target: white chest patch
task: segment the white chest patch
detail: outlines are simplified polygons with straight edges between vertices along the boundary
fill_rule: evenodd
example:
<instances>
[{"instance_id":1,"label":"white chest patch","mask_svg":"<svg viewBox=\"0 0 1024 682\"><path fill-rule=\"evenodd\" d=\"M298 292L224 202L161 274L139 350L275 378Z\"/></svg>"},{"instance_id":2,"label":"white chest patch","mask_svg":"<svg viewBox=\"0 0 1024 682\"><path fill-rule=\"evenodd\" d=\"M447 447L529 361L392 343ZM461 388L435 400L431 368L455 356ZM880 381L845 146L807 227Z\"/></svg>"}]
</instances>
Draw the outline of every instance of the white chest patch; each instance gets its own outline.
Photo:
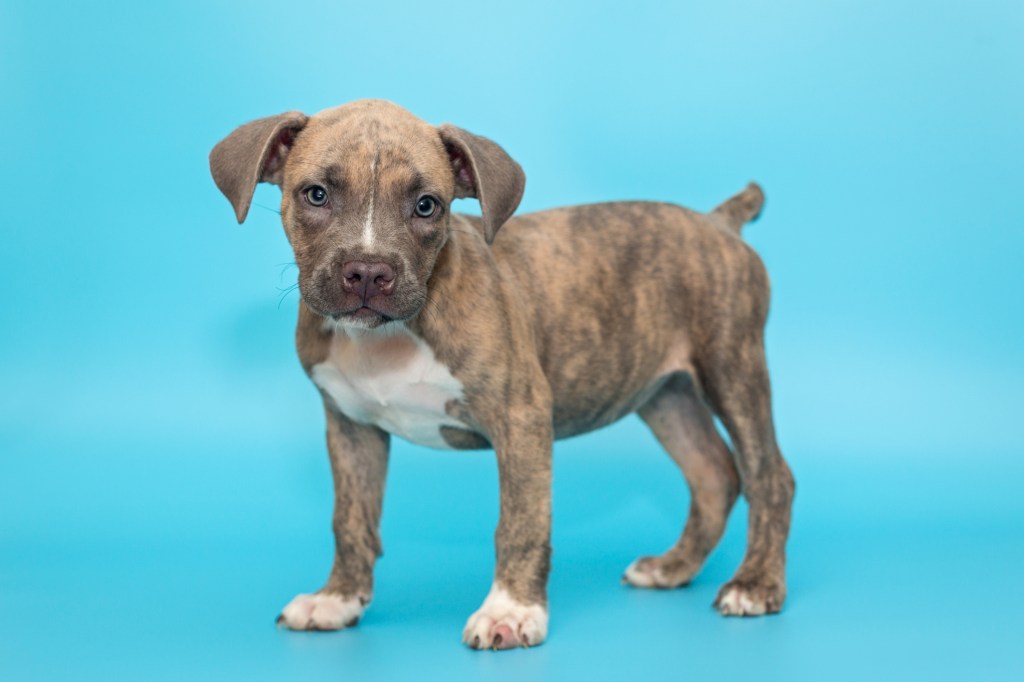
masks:
<instances>
[{"instance_id":1,"label":"white chest patch","mask_svg":"<svg viewBox=\"0 0 1024 682\"><path fill-rule=\"evenodd\" d=\"M421 339L400 325L389 325L383 333L373 330L335 330L327 360L312 367L312 380L328 394L342 413L358 422L375 425L383 430L418 444L438 448L451 448L440 434L442 425L465 429L466 425L447 414L446 407L449 401L463 399L463 386L442 363L437 361L431 348Z\"/></svg>"}]
</instances>

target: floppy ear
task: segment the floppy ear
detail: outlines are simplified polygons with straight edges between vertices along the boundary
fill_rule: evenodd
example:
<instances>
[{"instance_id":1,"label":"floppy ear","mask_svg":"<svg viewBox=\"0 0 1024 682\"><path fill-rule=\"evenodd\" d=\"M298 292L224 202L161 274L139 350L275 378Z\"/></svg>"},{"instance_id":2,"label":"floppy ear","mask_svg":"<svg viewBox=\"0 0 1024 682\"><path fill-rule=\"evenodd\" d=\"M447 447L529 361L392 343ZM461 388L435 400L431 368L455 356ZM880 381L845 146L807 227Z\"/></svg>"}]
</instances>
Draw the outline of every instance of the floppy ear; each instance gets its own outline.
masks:
<instances>
[{"instance_id":1,"label":"floppy ear","mask_svg":"<svg viewBox=\"0 0 1024 682\"><path fill-rule=\"evenodd\" d=\"M455 177L455 194L456 198L473 197L478 199L481 207L484 236L488 244L493 242L496 232L511 216L519 205L525 186L525 175L521 167L498 145L489 139L481 137L449 124L442 124L438 130L449 156Z\"/></svg>"},{"instance_id":2,"label":"floppy ear","mask_svg":"<svg viewBox=\"0 0 1024 682\"><path fill-rule=\"evenodd\" d=\"M239 223L243 222L248 212L257 182L268 182L280 185L283 179L284 161L294 142L296 134L302 130L308 119L303 113L293 111L249 122L239 127L214 147L209 156L211 173L216 184L232 205Z\"/></svg>"}]
</instances>

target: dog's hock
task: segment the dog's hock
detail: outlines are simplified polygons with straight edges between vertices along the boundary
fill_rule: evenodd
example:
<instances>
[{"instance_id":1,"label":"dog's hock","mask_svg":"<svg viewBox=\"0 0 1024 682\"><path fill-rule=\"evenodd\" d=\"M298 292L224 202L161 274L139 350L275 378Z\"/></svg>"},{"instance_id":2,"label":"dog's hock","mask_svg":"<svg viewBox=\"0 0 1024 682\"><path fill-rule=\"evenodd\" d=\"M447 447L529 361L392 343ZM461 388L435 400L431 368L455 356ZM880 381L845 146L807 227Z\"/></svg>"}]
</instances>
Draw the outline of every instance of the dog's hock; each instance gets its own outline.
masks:
<instances>
[{"instance_id":1,"label":"dog's hock","mask_svg":"<svg viewBox=\"0 0 1024 682\"><path fill-rule=\"evenodd\" d=\"M280 185L283 179L284 162L297 134L306 124L308 117L300 112L292 111L243 124L215 146L209 156L211 173L216 184L233 206L238 222L242 223L246 218L257 183L266 182Z\"/></svg>"}]
</instances>

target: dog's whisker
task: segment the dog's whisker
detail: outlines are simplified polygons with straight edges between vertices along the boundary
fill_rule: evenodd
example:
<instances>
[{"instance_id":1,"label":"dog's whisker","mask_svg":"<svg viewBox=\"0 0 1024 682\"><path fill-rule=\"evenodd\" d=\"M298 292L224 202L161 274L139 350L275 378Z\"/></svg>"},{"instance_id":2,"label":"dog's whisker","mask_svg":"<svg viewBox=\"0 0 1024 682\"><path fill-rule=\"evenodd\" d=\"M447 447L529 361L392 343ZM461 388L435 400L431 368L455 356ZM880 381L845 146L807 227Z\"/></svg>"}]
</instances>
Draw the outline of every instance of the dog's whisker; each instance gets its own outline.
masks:
<instances>
[{"instance_id":1,"label":"dog's whisker","mask_svg":"<svg viewBox=\"0 0 1024 682\"><path fill-rule=\"evenodd\" d=\"M278 310L279 309L288 295L293 292L297 290L299 286L298 282L284 288L278 287L279 294L279 298L277 306Z\"/></svg>"},{"instance_id":2,"label":"dog's whisker","mask_svg":"<svg viewBox=\"0 0 1024 682\"><path fill-rule=\"evenodd\" d=\"M252 205L258 207L276 214L280 216L281 215L281 211L277 209L273 208L267 206L257 202L253 202Z\"/></svg>"}]
</instances>

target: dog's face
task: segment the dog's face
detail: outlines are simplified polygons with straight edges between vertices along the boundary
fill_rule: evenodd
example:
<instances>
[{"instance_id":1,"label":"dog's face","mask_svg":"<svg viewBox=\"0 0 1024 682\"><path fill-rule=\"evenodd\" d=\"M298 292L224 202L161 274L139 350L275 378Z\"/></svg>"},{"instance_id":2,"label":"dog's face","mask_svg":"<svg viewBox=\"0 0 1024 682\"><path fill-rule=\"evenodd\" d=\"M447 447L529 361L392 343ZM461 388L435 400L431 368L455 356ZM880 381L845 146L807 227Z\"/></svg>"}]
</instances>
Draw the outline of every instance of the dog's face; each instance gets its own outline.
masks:
<instances>
[{"instance_id":1,"label":"dog's face","mask_svg":"<svg viewBox=\"0 0 1024 682\"><path fill-rule=\"evenodd\" d=\"M518 205L526 181L521 169L497 144L452 126L433 127L391 103L371 99L324 111L310 118L294 112L255 121L241 127L215 147L209 159L215 181L234 206L240 223L244 219L257 181L273 182L282 188L282 220L298 264L300 292L307 307L346 326L374 327L393 320L407 320L419 313L427 299L427 286L435 263L449 236L452 200L463 196L480 198L482 213L482 237L489 242Z\"/></svg>"},{"instance_id":2,"label":"dog's face","mask_svg":"<svg viewBox=\"0 0 1024 682\"><path fill-rule=\"evenodd\" d=\"M391 319L408 319L417 313L426 299L426 284L438 254L447 239L450 219L449 208L455 194L454 177L448 156L437 130L395 107L349 107L312 118L296 139L284 169L282 188L282 219L299 267L299 283L303 299L315 312L343 321L372 326Z\"/></svg>"}]
</instances>

